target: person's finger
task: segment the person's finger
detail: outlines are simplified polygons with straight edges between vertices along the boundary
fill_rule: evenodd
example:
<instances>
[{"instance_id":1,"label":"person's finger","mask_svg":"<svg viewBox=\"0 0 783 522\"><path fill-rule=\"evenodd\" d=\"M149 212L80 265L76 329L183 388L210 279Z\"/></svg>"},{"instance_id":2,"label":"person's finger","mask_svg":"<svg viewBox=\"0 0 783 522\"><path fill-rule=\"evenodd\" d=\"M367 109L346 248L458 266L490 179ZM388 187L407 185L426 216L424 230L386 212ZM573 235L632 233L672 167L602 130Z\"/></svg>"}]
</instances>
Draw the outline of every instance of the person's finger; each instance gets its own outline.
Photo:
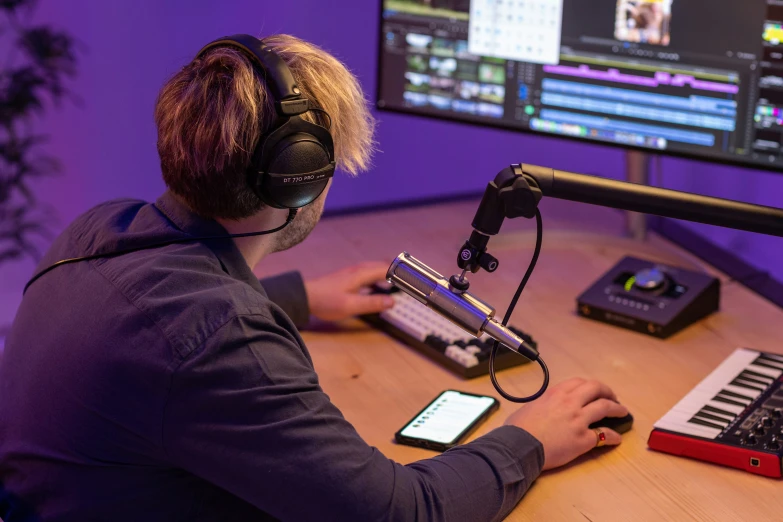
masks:
<instances>
[{"instance_id":1,"label":"person's finger","mask_svg":"<svg viewBox=\"0 0 783 522\"><path fill-rule=\"evenodd\" d=\"M604 445L609 446L614 446L619 445L622 441L622 436L618 433L611 429L607 428L601 428L601 430L605 436L605 441ZM589 430L596 444L597 446L597 436L594 430Z\"/></svg>"},{"instance_id":2,"label":"person's finger","mask_svg":"<svg viewBox=\"0 0 783 522\"><path fill-rule=\"evenodd\" d=\"M386 279L386 275L389 267L389 263L379 262L367 262L350 268L349 285L349 289L354 291L360 288Z\"/></svg>"},{"instance_id":3,"label":"person's finger","mask_svg":"<svg viewBox=\"0 0 783 522\"><path fill-rule=\"evenodd\" d=\"M609 399L599 399L588 404L582 409L589 425L606 417L623 417L628 414L628 409L624 406L616 402Z\"/></svg>"},{"instance_id":4,"label":"person's finger","mask_svg":"<svg viewBox=\"0 0 783 522\"><path fill-rule=\"evenodd\" d=\"M594 380L587 381L576 388L571 392L576 396L578 401L581 406L584 406L600 398L605 398L613 400L616 402L616 397L613 391L605 384Z\"/></svg>"},{"instance_id":5,"label":"person's finger","mask_svg":"<svg viewBox=\"0 0 783 522\"><path fill-rule=\"evenodd\" d=\"M346 297L345 304L345 311L348 316L353 316L378 313L391 308L394 304L394 300L390 297L386 295L365 295L353 294Z\"/></svg>"}]
</instances>

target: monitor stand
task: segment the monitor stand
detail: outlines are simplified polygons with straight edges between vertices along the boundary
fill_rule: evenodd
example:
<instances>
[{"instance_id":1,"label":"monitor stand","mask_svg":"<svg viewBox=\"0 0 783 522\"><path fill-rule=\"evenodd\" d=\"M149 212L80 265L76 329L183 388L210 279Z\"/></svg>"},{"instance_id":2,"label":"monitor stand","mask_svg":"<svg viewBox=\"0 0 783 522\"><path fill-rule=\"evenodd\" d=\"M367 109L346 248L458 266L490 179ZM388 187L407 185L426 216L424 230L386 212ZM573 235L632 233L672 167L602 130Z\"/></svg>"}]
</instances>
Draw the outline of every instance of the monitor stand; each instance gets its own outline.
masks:
<instances>
[{"instance_id":1,"label":"monitor stand","mask_svg":"<svg viewBox=\"0 0 783 522\"><path fill-rule=\"evenodd\" d=\"M648 185L650 180L650 156L646 153L633 150L626 151L626 181L639 184ZM645 214L627 211L626 214L626 225L625 230L627 236L639 241L645 241L648 229L647 218Z\"/></svg>"}]
</instances>

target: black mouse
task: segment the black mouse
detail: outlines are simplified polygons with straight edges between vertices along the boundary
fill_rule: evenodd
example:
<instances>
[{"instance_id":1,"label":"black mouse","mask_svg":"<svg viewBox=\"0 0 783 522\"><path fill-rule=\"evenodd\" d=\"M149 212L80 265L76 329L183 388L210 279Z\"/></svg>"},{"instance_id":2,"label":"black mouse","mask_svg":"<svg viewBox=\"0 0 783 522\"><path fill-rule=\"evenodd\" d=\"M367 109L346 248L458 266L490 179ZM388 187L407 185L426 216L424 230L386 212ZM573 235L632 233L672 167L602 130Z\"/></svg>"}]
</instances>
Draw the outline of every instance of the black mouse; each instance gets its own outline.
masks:
<instances>
[{"instance_id":1,"label":"black mouse","mask_svg":"<svg viewBox=\"0 0 783 522\"><path fill-rule=\"evenodd\" d=\"M607 417L589 425L589 429L593 429L601 427L611 429L620 434L626 433L632 428L633 422L633 417L630 413L623 417Z\"/></svg>"}]
</instances>

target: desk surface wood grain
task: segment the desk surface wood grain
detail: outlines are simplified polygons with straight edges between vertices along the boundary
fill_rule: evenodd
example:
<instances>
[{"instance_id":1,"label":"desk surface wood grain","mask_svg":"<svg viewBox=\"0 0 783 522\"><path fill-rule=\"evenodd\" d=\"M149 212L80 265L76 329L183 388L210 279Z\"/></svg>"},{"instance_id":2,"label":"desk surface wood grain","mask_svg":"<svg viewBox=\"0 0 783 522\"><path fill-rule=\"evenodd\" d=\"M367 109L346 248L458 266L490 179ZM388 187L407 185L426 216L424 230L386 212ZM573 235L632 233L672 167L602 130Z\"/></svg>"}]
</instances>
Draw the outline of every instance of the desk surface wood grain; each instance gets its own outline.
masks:
<instances>
[{"instance_id":1,"label":"desk surface wood grain","mask_svg":"<svg viewBox=\"0 0 783 522\"><path fill-rule=\"evenodd\" d=\"M783 311L670 243L654 235L643 243L621 237L622 215L615 211L566 202L546 201L541 205L544 228L543 250L536 269L510 322L534 335L550 369L553 384L575 375L607 382L635 416L634 429L625 435L622 446L595 450L565 468L543 474L507 520L519 521L670 522L783 521L783 498L780 481L648 450L646 441L654 423L738 346L783 354L780 338ZM487 376L464 381L405 346L357 321L348 321L329 329L304 333L324 389L361 435L388 456L404 464L434 455L429 451L394 444L392 434L441 391L449 388L497 396ZM307 277L318 276L363 260L390 261L404 249L445 275L455 272L457 250L468 236L477 201L469 201L324 219L304 244L264 260L256 271L261 276L297 268ZM723 280L721 311L665 341L577 317L574 299L625 254L709 272ZM524 220L506 221L501 234L490 240L489 251L501 260L497 273L473 275L471 291L497 308L501 317L530 259L535 241L535 223ZM541 383L538 365L527 365L498 373L503 386L516 395L532 393ZM476 437L500 425L516 406L503 400L501 407L477 433Z\"/></svg>"}]
</instances>

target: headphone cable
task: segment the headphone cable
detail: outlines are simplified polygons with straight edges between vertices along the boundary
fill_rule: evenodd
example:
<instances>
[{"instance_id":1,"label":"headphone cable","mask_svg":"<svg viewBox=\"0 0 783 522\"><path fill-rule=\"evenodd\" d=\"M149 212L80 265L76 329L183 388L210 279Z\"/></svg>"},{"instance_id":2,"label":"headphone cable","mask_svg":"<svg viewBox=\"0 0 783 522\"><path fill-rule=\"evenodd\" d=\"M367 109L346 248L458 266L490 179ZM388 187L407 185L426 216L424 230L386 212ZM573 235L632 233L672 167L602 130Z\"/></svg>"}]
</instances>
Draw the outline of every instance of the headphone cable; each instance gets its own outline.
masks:
<instances>
[{"instance_id":1,"label":"headphone cable","mask_svg":"<svg viewBox=\"0 0 783 522\"><path fill-rule=\"evenodd\" d=\"M124 249L106 253L96 254L61 260L51 265L34 275L26 284L23 290L23 296L30 286L41 277L51 271L60 266L73 263L98 259L116 257L135 252L188 242L251 237L272 234L284 229L293 221L297 214L298 209L289 209L288 216L284 224L272 229L263 231L246 233L212 236L183 237L175 239L158 242L143 246Z\"/></svg>"}]
</instances>

